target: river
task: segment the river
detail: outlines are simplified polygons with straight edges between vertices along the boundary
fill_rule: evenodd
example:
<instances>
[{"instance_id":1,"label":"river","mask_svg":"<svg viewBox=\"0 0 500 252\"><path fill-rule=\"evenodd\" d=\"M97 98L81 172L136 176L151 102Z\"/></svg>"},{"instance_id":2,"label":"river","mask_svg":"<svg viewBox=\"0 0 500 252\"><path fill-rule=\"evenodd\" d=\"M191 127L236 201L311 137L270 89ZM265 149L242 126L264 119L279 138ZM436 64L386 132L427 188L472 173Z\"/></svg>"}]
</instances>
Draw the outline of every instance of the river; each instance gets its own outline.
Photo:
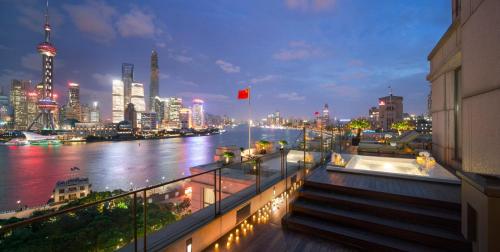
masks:
<instances>
[{"instance_id":1,"label":"river","mask_svg":"<svg viewBox=\"0 0 500 252\"><path fill-rule=\"evenodd\" d=\"M213 162L216 147L232 145L247 147L248 143L248 128L244 126L237 126L220 135L150 140L66 144L58 146L12 146L0 145L0 210L8 210L16 208L18 199L24 205L32 206L44 204L50 197L56 182L77 176L89 178L94 191L98 191L118 189L130 189L130 182L135 187L158 183L189 175L189 167ZM301 132L297 130L289 130L252 128L252 139L265 139L271 141L286 140L290 143L294 142ZM80 170L70 172L70 168L77 166Z\"/></svg>"}]
</instances>

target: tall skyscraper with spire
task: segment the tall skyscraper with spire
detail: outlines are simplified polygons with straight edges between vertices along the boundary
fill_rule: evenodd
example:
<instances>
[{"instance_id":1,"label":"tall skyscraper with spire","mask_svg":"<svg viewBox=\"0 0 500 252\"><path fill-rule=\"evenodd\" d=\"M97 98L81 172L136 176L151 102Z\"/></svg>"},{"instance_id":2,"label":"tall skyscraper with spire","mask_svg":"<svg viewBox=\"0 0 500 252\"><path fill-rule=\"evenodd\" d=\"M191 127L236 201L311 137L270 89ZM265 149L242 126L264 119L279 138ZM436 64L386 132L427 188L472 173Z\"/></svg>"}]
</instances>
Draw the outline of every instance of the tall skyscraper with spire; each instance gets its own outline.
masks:
<instances>
[{"instance_id":1,"label":"tall skyscraper with spire","mask_svg":"<svg viewBox=\"0 0 500 252\"><path fill-rule=\"evenodd\" d=\"M124 85L124 109L126 109L128 104L131 103L132 84L134 80L134 65L129 63L123 63L122 66L122 81Z\"/></svg>"},{"instance_id":2,"label":"tall skyscraper with spire","mask_svg":"<svg viewBox=\"0 0 500 252\"><path fill-rule=\"evenodd\" d=\"M157 52L153 49L151 56L151 77L150 82L149 103L149 111L152 112L156 112L155 109L155 99L159 94L159 73L158 60L158 56Z\"/></svg>"},{"instance_id":3,"label":"tall skyscraper with spire","mask_svg":"<svg viewBox=\"0 0 500 252\"><path fill-rule=\"evenodd\" d=\"M55 130L54 121L54 116L53 111L57 110L57 104L53 96L54 60L56 53L56 48L51 43L50 37L51 27L49 24L49 17L48 0L46 3L44 33L45 31L45 40L37 46L37 50L42 56L42 76L40 100L38 100L37 106L39 111L37 117L29 124L28 130L31 130L34 125L38 124L40 130L46 129Z\"/></svg>"}]
</instances>

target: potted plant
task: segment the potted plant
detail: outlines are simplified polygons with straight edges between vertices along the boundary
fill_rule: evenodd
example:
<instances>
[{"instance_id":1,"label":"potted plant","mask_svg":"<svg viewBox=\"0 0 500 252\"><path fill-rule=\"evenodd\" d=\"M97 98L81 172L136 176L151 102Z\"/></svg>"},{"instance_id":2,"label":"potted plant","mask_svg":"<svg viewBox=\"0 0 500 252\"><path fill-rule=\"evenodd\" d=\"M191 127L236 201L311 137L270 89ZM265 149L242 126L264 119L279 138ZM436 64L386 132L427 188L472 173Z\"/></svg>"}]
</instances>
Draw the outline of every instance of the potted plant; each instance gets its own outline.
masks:
<instances>
[{"instance_id":1,"label":"potted plant","mask_svg":"<svg viewBox=\"0 0 500 252\"><path fill-rule=\"evenodd\" d=\"M266 154L268 147L272 144L269 141L265 140L261 140L256 143L257 147L258 150L260 154Z\"/></svg>"},{"instance_id":2,"label":"potted plant","mask_svg":"<svg viewBox=\"0 0 500 252\"><path fill-rule=\"evenodd\" d=\"M223 153L223 155L225 159L225 163L228 164L235 155L233 152L231 152L227 151Z\"/></svg>"},{"instance_id":3,"label":"potted plant","mask_svg":"<svg viewBox=\"0 0 500 252\"><path fill-rule=\"evenodd\" d=\"M288 144L289 143L285 140L281 140L278 142L280 146L280 149L284 149Z\"/></svg>"},{"instance_id":4,"label":"potted plant","mask_svg":"<svg viewBox=\"0 0 500 252\"><path fill-rule=\"evenodd\" d=\"M365 129L371 128L370 127L370 123L368 120L364 119L355 119L350 122L348 126L350 129L356 131L356 135L352 140L352 145L354 146L358 146L361 140L361 132Z\"/></svg>"}]
</instances>

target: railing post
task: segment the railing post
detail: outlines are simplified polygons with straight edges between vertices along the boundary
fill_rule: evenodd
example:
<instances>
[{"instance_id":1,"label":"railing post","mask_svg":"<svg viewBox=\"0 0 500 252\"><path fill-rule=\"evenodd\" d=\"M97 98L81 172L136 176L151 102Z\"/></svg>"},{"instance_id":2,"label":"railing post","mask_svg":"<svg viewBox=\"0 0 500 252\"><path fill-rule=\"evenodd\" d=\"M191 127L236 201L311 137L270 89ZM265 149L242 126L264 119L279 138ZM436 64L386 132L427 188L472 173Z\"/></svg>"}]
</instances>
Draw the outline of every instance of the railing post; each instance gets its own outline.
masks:
<instances>
[{"instance_id":1,"label":"railing post","mask_svg":"<svg viewBox=\"0 0 500 252\"><path fill-rule=\"evenodd\" d=\"M324 157L324 153L323 138L323 127L321 124L320 129L320 145L321 159L320 164L323 164Z\"/></svg>"},{"instance_id":2,"label":"railing post","mask_svg":"<svg viewBox=\"0 0 500 252\"><path fill-rule=\"evenodd\" d=\"M222 168L219 168L219 181L218 179L219 184L218 188L219 193L218 208L218 213L220 216L221 212L221 203L222 197L221 193L222 189L221 182L222 172Z\"/></svg>"},{"instance_id":3,"label":"railing post","mask_svg":"<svg viewBox=\"0 0 500 252\"><path fill-rule=\"evenodd\" d=\"M134 251L137 252L138 247L137 234L137 198L137 194L138 193L134 192L133 197L133 217L134 235Z\"/></svg>"},{"instance_id":4,"label":"railing post","mask_svg":"<svg viewBox=\"0 0 500 252\"><path fill-rule=\"evenodd\" d=\"M280 153L281 161L280 165L281 163L281 177L284 178L284 148L280 148Z\"/></svg>"},{"instance_id":5,"label":"railing post","mask_svg":"<svg viewBox=\"0 0 500 252\"><path fill-rule=\"evenodd\" d=\"M144 224L143 225L144 229L143 231L144 235L143 240L143 251L146 252L147 250L147 200L146 189L144 189L143 194L143 220Z\"/></svg>"},{"instance_id":6,"label":"railing post","mask_svg":"<svg viewBox=\"0 0 500 252\"><path fill-rule=\"evenodd\" d=\"M304 125L303 132L303 178L305 178L306 172L306 143L307 145L306 140L306 128Z\"/></svg>"},{"instance_id":7,"label":"railing post","mask_svg":"<svg viewBox=\"0 0 500 252\"><path fill-rule=\"evenodd\" d=\"M216 217L217 213L217 177L216 179L217 175L217 170L214 170L214 214Z\"/></svg>"}]
</instances>

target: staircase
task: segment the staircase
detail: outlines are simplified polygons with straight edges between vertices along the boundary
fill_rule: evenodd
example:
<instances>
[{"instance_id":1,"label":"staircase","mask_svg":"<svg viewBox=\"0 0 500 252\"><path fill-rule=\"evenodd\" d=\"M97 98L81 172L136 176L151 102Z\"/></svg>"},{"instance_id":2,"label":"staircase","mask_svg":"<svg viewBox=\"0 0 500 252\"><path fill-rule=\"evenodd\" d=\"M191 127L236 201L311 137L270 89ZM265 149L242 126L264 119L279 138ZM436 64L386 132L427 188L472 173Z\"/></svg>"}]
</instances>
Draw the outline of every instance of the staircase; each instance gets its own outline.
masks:
<instances>
[{"instance_id":1,"label":"staircase","mask_svg":"<svg viewBox=\"0 0 500 252\"><path fill-rule=\"evenodd\" d=\"M462 237L460 230L460 205L453 202L407 196L358 188L341 186L315 182L306 180L297 198L291 205L291 211L282 220L283 226L289 229L321 237L362 249L377 251L471 251L471 244Z\"/></svg>"}]
</instances>

